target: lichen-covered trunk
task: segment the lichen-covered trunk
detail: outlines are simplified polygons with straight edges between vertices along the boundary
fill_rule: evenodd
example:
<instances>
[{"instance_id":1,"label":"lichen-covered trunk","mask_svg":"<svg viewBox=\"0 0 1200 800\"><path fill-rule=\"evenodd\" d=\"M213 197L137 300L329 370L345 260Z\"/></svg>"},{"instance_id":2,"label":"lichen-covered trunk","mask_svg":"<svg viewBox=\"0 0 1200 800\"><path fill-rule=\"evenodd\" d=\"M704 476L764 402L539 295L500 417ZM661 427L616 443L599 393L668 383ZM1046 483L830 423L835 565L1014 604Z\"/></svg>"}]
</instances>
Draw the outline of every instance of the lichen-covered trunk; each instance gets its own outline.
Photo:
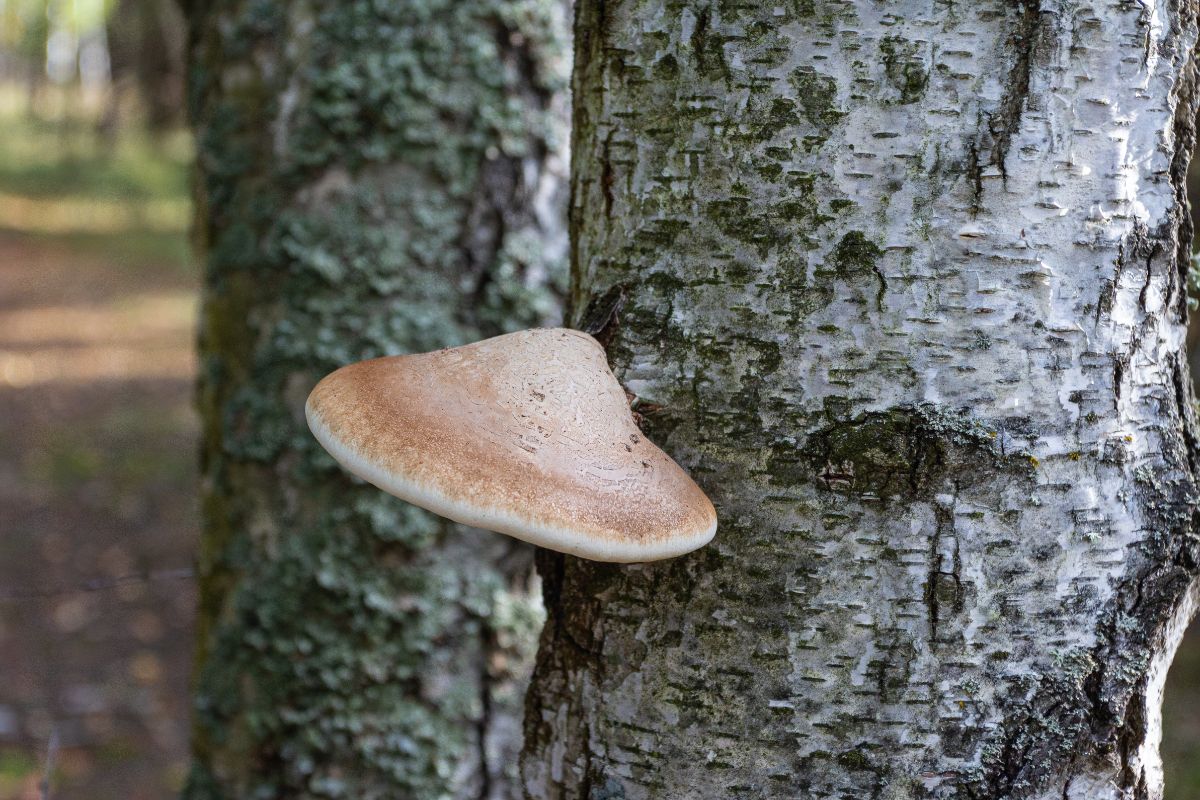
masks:
<instances>
[{"instance_id":1,"label":"lichen-covered trunk","mask_svg":"<svg viewBox=\"0 0 1200 800\"><path fill-rule=\"evenodd\" d=\"M548 619L527 707L522 779L529 798L1156 798L1161 792L1156 750L1162 677L1195 602L1197 479L1193 402L1183 352L1188 226L1183 173L1194 138L1196 7L1192 0L976 2L590 0L580 3L576 37L572 322L598 330L649 434L689 468L716 503L721 523L714 544L689 557L632 568L544 556Z\"/></svg>"},{"instance_id":2,"label":"lichen-covered trunk","mask_svg":"<svg viewBox=\"0 0 1200 800\"><path fill-rule=\"evenodd\" d=\"M502 798L511 796L522 686L532 659L540 606L529 593L533 555L521 544L452 526L348 477L308 434L302 413L306 394L320 377L338 366L367 357L436 349L554 318L559 264L565 281L566 15L561 0L350 0L336 3L192 0L189 104L197 138L196 235L205 259L199 402L203 423L203 530L200 563L202 601L196 681L195 760L185 793L188 798Z\"/></svg>"}]
</instances>

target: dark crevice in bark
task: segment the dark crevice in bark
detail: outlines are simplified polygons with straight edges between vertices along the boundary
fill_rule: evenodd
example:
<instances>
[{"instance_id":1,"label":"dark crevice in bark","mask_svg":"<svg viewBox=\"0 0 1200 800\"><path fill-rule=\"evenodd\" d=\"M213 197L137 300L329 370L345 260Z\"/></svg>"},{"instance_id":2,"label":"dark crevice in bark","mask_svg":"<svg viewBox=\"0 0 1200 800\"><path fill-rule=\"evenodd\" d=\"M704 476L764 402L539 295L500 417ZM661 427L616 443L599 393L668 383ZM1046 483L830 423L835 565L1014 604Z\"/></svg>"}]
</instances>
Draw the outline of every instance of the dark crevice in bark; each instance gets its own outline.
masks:
<instances>
[{"instance_id":1,"label":"dark crevice in bark","mask_svg":"<svg viewBox=\"0 0 1200 800\"><path fill-rule=\"evenodd\" d=\"M930 541L929 568L926 580L925 599L928 613L930 633L930 645L936 647L940 612L938 584L941 573L941 566L942 558L938 552L945 514L939 509L933 535Z\"/></svg>"},{"instance_id":2,"label":"dark crevice in bark","mask_svg":"<svg viewBox=\"0 0 1200 800\"><path fill-rule=\"evenodd\" d=\"M691 39L691 45L697 66L701 74L707 72L707 57L708 43L707 39L711 21L711 8L706 5L697 15Z\"/></svg>"},{"instance_id":3,"label":"dark crevice in bark","mask_svg":"<svg viewBox=\"0 0 1200 800\"><path fill-rule=\"evenodd\" d=\"M601 602L594 594L587 597L564 596L568 586L587 586L597 590L619 573L619 566L589 562L539 548L536 559L537 569L542 578L546 616L532 682L543 690L527 693L524 725L525 755L552 742L570 752L573 768L579 769L580 798L623 798L624 790L620 783L604 773L604 756L592 752L592 743L598 740L591 729L593 721L587 714L579 714L582 686L604 684L605 667L602 652L603 634L595 629L595 620L602 618ZM552 718L565 707L572 709L572 718L565 728L543 725L543 708ZM583 685L575 679L583 674L591 679ZM587 573L586 577L568 573Z\"/></svg>"},{"instance_id":4,"label":"dark crevice in bark","mask_svg":"<svg viewBox=\"0 0 1200 800\"><path fill-rule=\"evenodd\" d=\"M620 321L619 314L626 301L626 287L619 283L601 294L594 296L586 308L578 325L578 329L590 335L606 348L616 332Z\"/></svg>"},{"instance_id":5,"label":"dark crevice in bark","mask_svg":"<svg viewBox=\"0 0 1200 800\"><path fill-rule=\"evenodd\" d=\"M939 624L945 620L948 612L959 613L964 609L964 591L961 568L961 556L954 526L953 511L938 505L935 509L936 522L934 535L931 539L930 562L925 591L925 599L930 622L930 646L934 648L939 644L938 637ZM946 555L941 552L943 539L946 535L953 538L953 553L947 566Z\"/></svg>"},{"instance_id":6,"label":"dark crevice in bark","mask_svg":"<svg viewBox=\"0 0 1200 800\"><path fill-rule=\"evenodd\" d=\"M1139 294L1139 303L1144 311L1148 311L1147 302L1148 294L1151 288L1153 276L1153 262L1155 254L1153 250L1146 256L1145 263L1145 278L1142 289Z\"/></svg>"},{"instance_id":7,"label":"dark crevice in bark","mask_svg":"<svg viewBox=\"0 0 1200 800\"><path fill-rule=\"evenodd\" d=\"M604 201L604 210L605 216L611 218L614 204L613 186L615 179L615 173L612 165L611 152L611 146L614 132L610 131L606 137L601 153L600 180Z\"/></svg>"},{"instance_id":8,"label":"dark crevice in bark","mask_svg":"<svg viewBox=\"0 0 1200 800\"><path fill-rule=\"evenodd\" d=\"M1019 130L1024 109L1029 99L1032 73L1041 46L1042 30L1042 12L1039 0L1019 0L1018 18L1013 31L1006 43L1006 51L1012 53L1014 60L1004 84L1004 93L997 108L993 113L985 114L986 131L982 131L982 147L978 142L971 145L973 166L969 167L974 184L977 200L982 194L980 154L987 156L984 165L994 166L1000 171L1003 181L1007 182L1006 159L1012 138Z\"/></svg>"},{"instance_id":9,"label":"dark crevice in bark","mask_svg":"<svg viewBox=\"0 0 1200 800\"><path fill-rule=\"evenodd\" d=\"M930 630L930 646L935 646L937 642L939 614L937 583L940 572L940 556L931 556L931 567L927 577L925 596L928 613ZM933 539L933 546L936 546L936 539Z\"/></svg>"},{"instance_id":10,"label":"dark crevice in bark","mask_svg":"<svg viewBox=\"0 0 1200 800\"><path fill-rule=\"evenodd\" d=\"M524 204L520 196L524 193L519 185L519 166L509 158L485 161L481 168L480 190L474 199L463 231L459 249L463 255L465 274L474 276L474 285L470 293L471 302L463 304L463 314L472 318L468 322L478 325L478 310L484 307L487 293L494 276L494 263L508 228L505 218L507 208L521 208Z\"/></svg>"},{"instance_id":11,"label":"dark crevice in bark","mask_svg":"<svg viewBox=\"0 0 1200 800\"><path fill-rule=\"evenodd\" d=\"M968 146L968 158L966 164L967 177L971 185L971 198L970 213L974 217L979 214L983 206L983 200L982 167L979 161L979 147L977 141L971 141ZM977 128L982 129L982 120L977 124Z\"/></svg>"},{"instance_id":12,"label":"dark crevice in bark","mask_svg":"<svg viewBox=\"0 0 1200 800\"><path fill-rule=\"evenodd\" d=\"M698 76L710 78L719 78L728 86L731 79L730 66L726 58L725 46L730 37L721 33L720 29L725 21L721 15L730 13L730 6L724 3L707 3L695 13L694 24L688 43L691 51L691 58Z\"/></svg>"},{"instance_id":13,"label":"dark crevice in bark","mask_svg":"<svg viewBox=\"0 0 1200 800\"><path fill-rule=\"evenodd\" d=\"M593 618L598 607L595 599L583 602L562 599L568 567L567 560L572 557L539 548L536 557L537 570L542 579L543 597L547 613L539 649L539 653L551 653L556 657L562 656L570 660L596 659L601 651L599 640L590 632L589 621ZM571 619L567 615L567 609L571 609ZM579 635L584 631L589 631L587 636ZM561 648L569 648L569 653Z\"/></svg>"},{"instance_id":14,"label":"dark crevice in bark","mask_svg":"<svg viewBox=\"0 0 1200 800\"><path fill-rule=\"evenodd\" d=\"M1123 273L1131 265L1139 263L1139 259L1145 257L1150 247L1148 234L1144 225L1139 221L1135 221L1130 232L1120 241L1113 280L1115 284L1119 286Z\"/></svg>"},{"instance_id":15,"label":"dark crevice in bark","mask_svg":"<svg viewBox=\"0 0 1200 800\"><path fill-rule=\"evenodd\" d=\"M885 704L889 702L889 695L887 677L887 660L879 659L875 675L875 687L881 702ZM892 648L889 648L889 656Z\"/></svg>"},{"instance_id":16,"label":"dark crevice in bark","mask_svg":"<svg viewBox=\"0 0 1200 800\"><path fill-rule=\"evenodd\" d=\"M1123 722L1122 730L1117 742L1115 749L1121 767L1120 786L1135 789L1140 785L1144 792L1145 784L1144 766L1137 762L1137 752L1147 735L1145 715L1145 697L1143 692L1137 692L1131 696L1127 707L1128 711ZM1142 797L1141 792L1134 797Z\"/></svg>"},{"instance_id":17,"label":"dark crevice in bark","mask_svg":"<svg viewBox=\"0 0 1200 800\"><path fill-rule=\"evenodd\" d=\"M1124 377L1125 372L1128 367L1128 356L1115 355L1114 360L1113 376L1114 396L1113 408L1118 410L1121 401Z\"/></svg>"},{"instance_id":18,"label":"dark crevice in bark","mask_svg":"<svg viewBox=\"0 0 1200 800\"><path fill-rule=\"evenodd\" d=\"M1187 174L1192 154L1196 149L1197 140L1195 108L1198 104L1197 92L1200 88L1200 66L1193 57L1184 67L1183 75L1176 98L1177 106L1173 129L1176 147L1170 169L1176 204L1174 213L1177 230L1175 241L1175 264L1177 276L1176 312L1180 319L1186 320L1188 315L1188 274L1191 261L1194 232L1194 228L1187 188Z\"/></svg>"},{"instance_id":19,"label":"dark crevice in bark","mask_svg":"<svg viewBox=\"0 0 1200 800\"><path fill-rule=\"evenodd\" d=\"M597 84L588 72L593 69L603 69L606 62L602 55L609 24L606 0L574 3L574 48L571 87L572 94L571 113L572 144L570 150L570 172L567 222L570 245L569 255L571 280L563 310L563 319L569 322L576 318L582 298L578 296L584 287L581 278L583 266L579 257L580 229L581 222L577 211L581 197L586 194L582 181L584 176L589 173L589 165L582 163L583 153L591 150L582 139L584 134L593 135L595 130L588 112L592 106L587 97L588 86Z\"/></svg>"}]
</instances>

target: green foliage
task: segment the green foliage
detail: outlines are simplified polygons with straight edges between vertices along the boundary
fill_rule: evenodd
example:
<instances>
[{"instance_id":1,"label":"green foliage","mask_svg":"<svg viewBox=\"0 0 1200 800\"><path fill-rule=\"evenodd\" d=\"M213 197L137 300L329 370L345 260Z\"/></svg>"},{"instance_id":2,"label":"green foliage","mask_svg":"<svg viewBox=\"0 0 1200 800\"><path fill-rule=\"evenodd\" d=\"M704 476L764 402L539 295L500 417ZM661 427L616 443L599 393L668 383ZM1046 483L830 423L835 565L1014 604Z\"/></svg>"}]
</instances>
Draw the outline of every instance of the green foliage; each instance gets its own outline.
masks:
<instances>
[{"instance_id":1,"label":"green foliage","mask_svg":"<svg viewBox=\"0 0 1200 800\"><path fill-rule=\"evenodd\" d=\"M134 128L123 129L113 141L107 143L97 132L93 121L81 118L51 121L26 116L4 115L4 138L0 144L0 184L5 192L35 197L133 203L152 200L184 200L188 192L188 167L193 156L189 138L182 133L156 138Z\"/></svg>"},{"instance_id":2,"label":"green foliage","mask_svg":"<svg viewBox=\"0 0 1200 800\"><path fill-rule=\"evenodd\" d=\"M55 122L8 113L3 118L4 136L0 138L0 229L49 240L76 252L118 259L126 265L184 269L191 263L186 242L189 201L188 174L192 153L191 138L181 131L155 137L131 128L120 129L111 140L100 135L92 120L69 117Z\"/></svg>"}]
</instances>

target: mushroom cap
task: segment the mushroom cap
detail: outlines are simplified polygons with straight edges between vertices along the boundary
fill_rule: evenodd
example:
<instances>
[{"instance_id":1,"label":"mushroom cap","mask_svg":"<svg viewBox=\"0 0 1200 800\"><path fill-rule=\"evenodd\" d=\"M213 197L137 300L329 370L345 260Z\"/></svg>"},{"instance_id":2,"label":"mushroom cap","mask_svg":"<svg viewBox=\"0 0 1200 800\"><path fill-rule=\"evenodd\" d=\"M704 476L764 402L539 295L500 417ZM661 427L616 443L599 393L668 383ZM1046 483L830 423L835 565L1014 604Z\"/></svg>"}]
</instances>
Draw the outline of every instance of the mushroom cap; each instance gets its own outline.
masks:
<instances>
[{"instance_id":1,"label":"mushroom cap","mask_svg":"<svg viewBox=\"0 0 1200 800\"><path fill-rule=\"evenodd\" d=\"M307 421L318 442L349 471L390 494L464 524L500 532L544 547L598 561L637 562L673 557L703 546L713 538L717 522L714 508L703 492L675 462L644 437L633 420L624 391L608 367L604 349L589 335L568 329L534 329L424 354L379 358L345 366L319 381L306 402Z\"/></svg>"}]
</instances>

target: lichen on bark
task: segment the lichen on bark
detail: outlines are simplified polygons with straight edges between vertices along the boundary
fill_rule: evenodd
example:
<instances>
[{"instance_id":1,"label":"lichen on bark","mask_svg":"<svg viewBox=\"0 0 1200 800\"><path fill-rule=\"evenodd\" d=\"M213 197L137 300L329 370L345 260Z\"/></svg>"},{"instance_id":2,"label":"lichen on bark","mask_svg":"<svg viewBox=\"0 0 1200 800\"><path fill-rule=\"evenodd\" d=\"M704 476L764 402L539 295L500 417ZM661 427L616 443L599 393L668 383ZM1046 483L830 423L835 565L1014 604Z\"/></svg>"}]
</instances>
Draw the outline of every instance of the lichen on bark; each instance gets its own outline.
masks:
<instances>
[{"instance_id":1,"label":"lichen on bark","mask_svg":"<svg viewBox=\"0 0 1200 800\"><path fill-rule=\"evenodd\" d=\"M492 798L509 796L518 737L517 711L541 612L530 592L531 552L517 543L452 526L348 477L307 433L302 410L307 392L324 373L358 359L452 345L555 319L564 268L566 9L558 0L279 3L256 0L195 0L187 5L191 31L189 103L197 141L195 234L205 262L198 399L203 425L203 528L193 767L185 793L188 798L350 797Z\"/></svg>"},{"instance_id":2,"label":"lichen on bark","mask_svg":"<svg viewBox=\"0 0 1200 800\"><path fill-rule=\"evenodd\" d=\"M527 707L522 775L527 796L538 798L1108 798L1158 797L1156 718L1162 677L1197 595L1195 415L1182 353L1189 237L1182 178L1194 138L1196 10L1194 3L704 2L632 0L578 5L572 191L572 309L578 323L616 290L622 302L604 328L610 358L649 434L691 470L716 503L721 527L709 548L669 563L617 568L543 554L548 619Z\"/></svg>"}]
</instances>

